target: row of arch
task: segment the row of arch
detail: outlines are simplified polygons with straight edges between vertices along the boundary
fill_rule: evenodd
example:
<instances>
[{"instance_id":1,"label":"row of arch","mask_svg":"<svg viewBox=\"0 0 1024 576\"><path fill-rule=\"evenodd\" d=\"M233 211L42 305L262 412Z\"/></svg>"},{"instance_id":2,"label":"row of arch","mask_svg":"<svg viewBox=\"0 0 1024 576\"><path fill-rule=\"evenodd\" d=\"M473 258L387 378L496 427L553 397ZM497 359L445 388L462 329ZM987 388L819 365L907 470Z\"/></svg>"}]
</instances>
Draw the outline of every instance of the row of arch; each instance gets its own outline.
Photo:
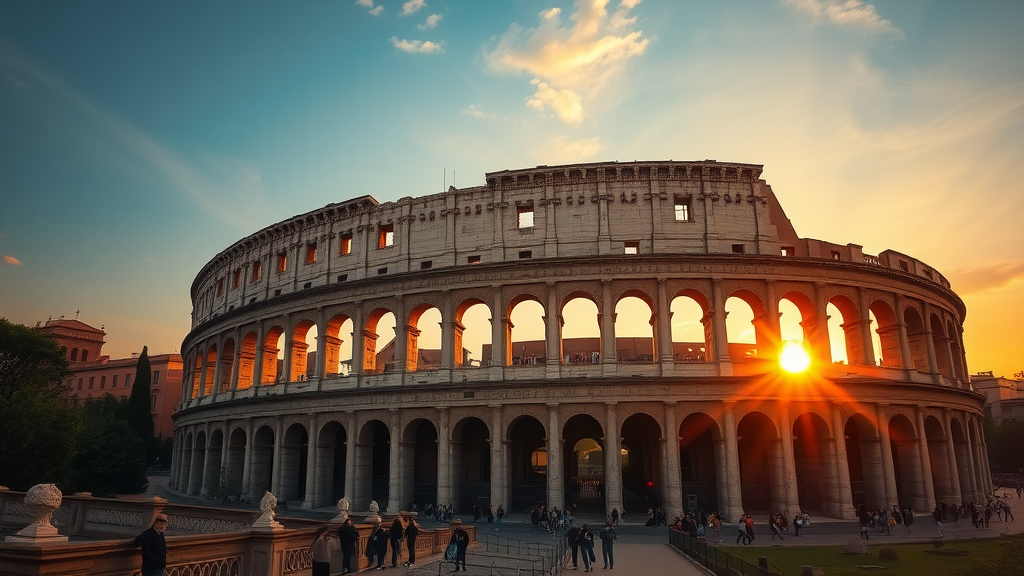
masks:
<instances>
[{"instance_id":1,"label":"row of arch","mask_svg":"<svg viewBox=\"0 0 1024 576\"><path fill-rule=\"evenodd\" d=\"M947 378L961 384L967 381L960 323L950 311L893 294L835 288L833 295L820 288L795 284L776 298L771 281L760 288L738 287L725 294L717 282L709 295L695 288L681 288L669 296L664 281L653 291L626 289L613 297L608 282L596 291L571 290L559 298L554 287L518 294L503 304L500 291L492 295L493 306L473 295L451 306L439 296L413 302L408 313L401 312L410 301L402 298L383 306L348 311L295 313L213 335L191 346L183 400L263 385L342 376L488 366L605 364L610 363L684 364L699 363L735 364L774 357L784 340L801 341L817 361L899 368ZM547 310L557 310L553 320Z\"/></svg>"},{"instance_id":2,"label":"row of arch","mask_svg":"<svg viewBox=\"0 0 1024 576\"><path fill-rule=\"evenodd\" d=\"M490 423L480 411L424 410L375 412L363 415L323 414L304 420L286 417L191 425L177 430L171 486L188 495L250 494L256 498L265 490L308 508L329 506L347 496L356 510L367 509L371 498L392 513L413 503L454 503L463 511L475 504L502 504L520 512L541 501L559 507L573 503L584 510L637 509L655 503L678 515L685 505L721 510L734 517L744 512L807 510L823 516L851 518L856 504L888 507L895 503L927 511L936 504L983 499L991 482L977 415L970 412L863 405L851 414L832 404L777 404L742 410L737 407L691 412L679 419L674 402L662 406L618 404L510 408L491 407ZM618 426L618 414L628 414Z\"/></svg>"}]
</instances>

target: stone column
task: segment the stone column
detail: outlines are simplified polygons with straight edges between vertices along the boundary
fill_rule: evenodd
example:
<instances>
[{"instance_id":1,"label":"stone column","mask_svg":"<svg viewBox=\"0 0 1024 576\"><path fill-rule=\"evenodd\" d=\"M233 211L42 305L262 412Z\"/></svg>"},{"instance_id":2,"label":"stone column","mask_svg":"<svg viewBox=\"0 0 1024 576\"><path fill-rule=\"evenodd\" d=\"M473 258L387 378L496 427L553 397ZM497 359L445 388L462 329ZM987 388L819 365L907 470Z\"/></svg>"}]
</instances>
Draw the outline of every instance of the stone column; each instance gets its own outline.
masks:
<instances>
[{"instance_id":1,"label":"stone column","mask_svg":"<svg viewBox=\"0 0 1024 576\"><path fill-rule=\"evenodd\" d=\"M713 300L711 314L712 318L713 346L714 359L719 365L719 374L723 376L732 376L732 365L729 353L726 326L726 314L720 279L713 278ZM706 358L710 360L711 355L707 353ZM738 517L740 511L734 516Z\"/></svg>"},{"instance_id":2,"label":"stone column","mask_svg":"<svg viewBox=\"0 0 1024 576\"><path fill-rule=\"evenodd\" d=\"M342 423L346 430L346 460L344 484L344 493L345 497L349 498L351 505L356 505L355 497L357 476L356 475L356 457L358 433L356 429L356 421L354 413L351 409L344 412Z\"/></svg>"},{"instance_id":3,"label":"stone column","mask_svg":"<svg viewBox=\"0 0 1024 576\"><path fill-rule=\"evenodd\" d=\"M836 456L837 488L838 495L837 499L840 509L840 517L844 519L851 519L856 518L856 513L852 495L852 485L849 472L848 459L845 438L845 428L842 417L840 402L833 402L831 406L832 416L833 438Z\"/></svg>"},{"instance_id":4,"label":"stone column","mask_svg":"<svg viewBox=\"0 0 1024 576\"><path fill-rule=\"evenodd\" d=\"M319 452L318 447L318 439L319 435L317 425L317 417L315 413L309 415L309 425L307 450L306 483L303 506L302 507L306 509L311 509L316 507L316 498L318 481L317 464ZM318 345L318 357L320 348Z\"/></svg>"},{"instance_id":5,"label":"stone column","mask_svg":"<svg viewBox=\"0 0 1024 576\"><path fill-rule=\"evenodd\" d=\"M491 488L490 500L495 507L507 503L507 474L504 426L502 418L502 404L490 404L491 414L490 438L491 460L490 480Z\"/></svg>"},{"instance_id":6,"label":"stone column","mask_svg":"<svg viewBox=\"0 0 1024 576\"><path fill-rule=\"evenodd\" d=\"M283 417L279 416L275 418L274 429L273 457L271 479L271 492L276 495L281 493L282 466L283 424Z\"/></svg>"},{"instance_id":7,"label":"stone column","mask_svg":"<svg viewBox=\"0 0 1024 576\"><path fill-rule=\"evenodd\" d=\"M896 322L900 347L902 368L909 370L915 370L909 340L907 333L907 327L904 318L904 309L901 295L897 293L894 296L895 313L897 317Z\"/></svg>"},{"instance_id":8,"label":"stone column","mask_svg":"<svg viewBox=\"0 0 1024 576\"><path fill-rule=\"evenodd\" d=\"M256 392L262 384L264 356L264 348L266 337L262 320L257 325L257 339L254 352L254 363L252 373L252 381L251 388Z\"/></svg>"},{"instance_id":9,"label":"stone column","mask_svg":"<svg viewBox=\"0 0 1024 576\"><path fill-rule=\"evenodd\" d=\"M560 354L560 338L562 319L559 308L555 282L550 281L546 283L545 325L545 376L549 379L555 379L559 378L561 361Z\"/></svg>"},{"instance_id":10,"label":"stone column","mask_svg":"<svg viewBox=\"0 0 1024 576\"><path fill-rule=\"evenodd\" d=\"M924 420L923 409L919 407L915 409L916 415L916 424L918 440L918 447L920 456L922 480L924 491L924 496L931 507L937 504L934 487L934 480L932 471Z\"/></svg>"},{"instance_id":11,"label":"stone column","mask_svg":"<svg viewBox=\"0 0 1024 576\"><path fill-rule=\"evenodd\" d=\"M622 509L621 455L619 427L617 421L617 402L606 402L606 411L604 427L604 463L605 485L605 515L609 515L613 508Z\"/></svg>"},{"instance_id":12,"label":"stone column","mask_svg":"<svg viewBox=\"0 0 1024 576\"><path fill-rule=\"evenodd\" d=\"M861 345L863 349L863 357L862 362L866 365L876 365L877 363L874 352L874 347L871 334L870 302L868 300L868 294L862 287L858 286L857 289L859 304L860 320L860 329Z\"/></svg>"},{"instance_id":13,"label":"stone column","mask_svg":"<svg viewBox=\"0 0 1024 576\"><path fill-rule=\"evenodd\" d=\"M286 327L284 333L282 360L282 369L277 376L277 380L283 383L287 383L293 381L291 371L294 364L296 350L295 345L299 343L294 340L294 327L291 322L291 316L287 314L284 323ZM305 341L300 343L304 345Z\"/></svg>"},{"instance_id":14,"label":"stone column","mask_svg":"<svg viewBox=\"0 0 1024 576\"><path fill-rule=\"evenodd\" d=\"M602 347L601 358L602 374L607 377L614 376L616 372L616 345L615 323L616 315L614 311L614 304L611 291L611 282L607 280L601 280L601 295L602 303L599 318L601 329L601 343Z\"/></svg>"},{"instance_id":15,"label":"stone column","mask_svg":"<svg viewBox=\"0 0 1024 576\"><path fill-rule=\"evenodd\" d=\"M211 387L211 395L215 397L219 395L221 391L220 388L221 375L223 368L222 364L223 364L221 357L223 353L223 338L218 338L217 353L214 362L214 368L213 381Z\"/></svg>"},{"instance_id":16,"label":"stone column","mask_svg":"<svg viewBox=\"0 0 1024 576\"><path fill-rule=\"evenodd\" d=\"M939 375L940 373L938 366L936 351L934 345L933 335L931 323L931 305L926 301L924 301L922 310L926 347L927 357L929 368L929 373L933 375ZM941 379L933 378L936 383L940 383Z\"/></svg>"},{"instance_id":17,"label":"stone column","mask_svg":"<svg viewBox=\"0 0 1024 576\"><path fill-rule=\"evenodd\" d=\"M200 357L201 361L200 379L197 397L203 397L206 395L207 377L207 373L208 353L205 347Z\"/></svg>"},{"instance_id":18,"label":"stone column","mask_svg":"<svg viewBox=\"0 0 1024 576\"><path fill-rule=\"evenodd\" d=\"M236 330L235 341L236 342L233 357L232 370L229 379L229 390L237 390L240 370L241 358L241 340L238 336L238 332Z\"/></svg>"},{"instance_id":19,"label":"stone column","mask_svg":"<svg viewBox=\"0 0 1024 576\"><path fill-rule=\"evenodd\" d=\"M665 501L667 505L666 516L671 519L677 515L682 516L683 512L683 500L681 480L681 472L679 458L679 430L676 415L676 401L664 401L665 409L666 469L666 479L665 486L667 490L667 497Z\"/></svg>"},{"instance_id":20,"label":"stone column","mask_svg":"<svg viewBox=\"0 0 1024 576\"><path fill-rule=\"evenodd\" d=\"M729 501L729 494L730 486L728 483L728 468L724 438L713 439L713 444L715 464L715 472L717 499L716 505L717 509L723 511L728 514L731 509L731 505Z\"/></svg>"},{"instance_id":21,"label":"stone column","mask_svg":"<svg viewBox=\"0 0 1024 576\"><path fill-rule=\"evenodd\" d=\"M437 481L438 487L437 492L438 504L448 504L452 503L451 484L452 484L450 454L450 443L449 416L447 407L437 407L438 415L438 476Z\"/></svg>"},{"instance_id":22,"label":"stone column","mask_svg":"<svg viewBox=\"0 0 1024 576\"><path fill-rule=\"evenodd\" d=\"M668 375L672 373L674 366L674 350L671 332L671 320L672 314L670 309L671 303L667 293L666 278L660 276L658 280L657 307L656 316L657 320L656 333L658 346L655 352L658 355L661 375Z\"/></svg>"},{"instance_id":23,"label":"stone column","mask_svg":"<svg viewBox=\"0 0 1024 576\"><path fill-rule=\"evenodd\" d=\"M962 500L962 494L957 461L956 456L955 444L952 437L951 420L951 414L949 408L944 408L943 413L945 440L948 467L947 465L951 486L951 490L957 501Z\"/></svg>"},{"instance_id":24,"label":"stone column","mask_svg":"<svg viewBox=\"0 0 1024 576\"><path fill-rule=\"evenodd\" d=\"M250 487L251 481L253 446L254 441L253 434L253 425L251 419L245 419L245 426L246 441L243 458L243 468L242 487L244 492L246 487Z\"/></svg>"},{"instance_id":25,"label":"stone column","mask_svg":"<svg viewBox=\"0 0 1024 576\"><path fill-rule=\"evenodd\" d=\"M898 494L896 485L887 411L887 404L879 403L877 406L877 417L880 440L880 444L882 455L882 472L884 481L886 501L882 505L888 507L898 502Z\"/></svg>"},{"instance_id":26,"label":"stone column","mask_svg":"<svg viewBox=\"0 0 1024 576\"><path fill-rule=\"evenodd\" d=\"M390 414L389 431L389 439L390 443L389 450L389 496L388 500L387 513L392 514L397 514L400 510L400 505L399 501L403 493L402 487L400 483L401 478L400 469L400 453L401 433L398 408L392 408L388 410Z\"/></svg>"},{"instance_id":27,"label":"stone column","mask_svg":"<svg viewBox=\"0 0 1024 576\"><path fill-rule=\"evenodd\" d=\"M491 309L491 332L492 338L489 377L493 381L501 381L503 377L503 368L506 361L509 343L507 339L508 322L507 313L503 305L501 285L492 285L493 303Z\"/></svg>"},{"instance_id":28,"label":"stone column","mask_svg":"<svg viewBox=\"0 0 1024 576\"><path fill-rule=\"evenodd\" d=\"M974 457L974 449L972 444L972 440L971 426L969 420L969 415L965 410L964 415L964 430L966 438L966 442L970 483L970 497L975 500L979 500L979 486L978 479L976 473L976 465ZM982 500L985 498L980 498Z\"/></svg>"},{"instance_id":29,"label":"stone column","mask_svg":"<svg viewBox=\"0 0 1024 576\"><path fill-rule=\"evenodd\" d=\"M785 508L786 512L801 511L797 486L798 481L795 464L792 423L789 417L788 406L784 403L779 403L779 422L781 426L780 436L782 452L783 469L782 473Z\"/></svg>"},{"instance_id":30,"label":"stone column","mask_svg":"<svg viewBox=\"0 0 1024 576\"><path fill-rule=\"evenodd\" d=\"M313 378L318 379L324 379L326 372L326 365L328 344L327 325L323 310L320 310L317 325L317 346ZM340 339L337 344L340 345Z\"/></svg>"},{"instance_id":31,"label":"stone column","mask_svg":"<svg viewBox=\"0 0 1024 576\"><path fill-rule=\"evenodd\" d=\"M562 478L562 447L561 430L557 403L547 403L549 413L546 442L548 453L547 482L547 502L549 507L564 508L564 488Z\"/></svg>"},{"instance_id":32,"label":"stone column","mask_svg":"<svg viewBox=\"0 0 1024 576\"><path fill-rule=\"evenodd\" d=\"M815 293L813 325L810 336L811 347L813 351L813 355L818 361L827 366L832 363L830 340L828 325L829 316L827 310L828 303L824 296L826 284L822 282L814 282Z\"/></svg>"},{"instance_id":33,"label":"stone column","mask_svg":"<svg viewBox=\"0 0 1024 576\"><path fill-rule=\"evenodd\" d=\"M188 465L188 472L187 476L188 480L186 484L186 495L194 495L201 482L201 479L196 477L194 472L197 449L197 435L193 430L192 448Z\"/></svg>"},{"instance_id":34,"label":"stone column","mask_svg":"<svg viewBox=\"0 0 1024 576\"><path fill-rule=\"evenodd\" d=\"M737 431L734 413L735 403L731 402L723 402L724 439L726 458L726 482L728 489L728 507L727 514L730 520L734 521L744 512L742 500L741 480L739 464Z\"/></svg>"},{"instance_id":35,"label":"stone column","mask_svg":"<svg viewBox=\"0 0 1024 576\"><path fill-rule=\"evenodd\" d=\"M758 318L754 317L754 324L756 336L757 358L777 358L781 352L781 332L780 319L781 315L778 311L778 298L775 292L775 280L765 280L766 300L763 322L758 322ZM764 349L769 345L772 349Z\"/></svg>"}]
</instances>

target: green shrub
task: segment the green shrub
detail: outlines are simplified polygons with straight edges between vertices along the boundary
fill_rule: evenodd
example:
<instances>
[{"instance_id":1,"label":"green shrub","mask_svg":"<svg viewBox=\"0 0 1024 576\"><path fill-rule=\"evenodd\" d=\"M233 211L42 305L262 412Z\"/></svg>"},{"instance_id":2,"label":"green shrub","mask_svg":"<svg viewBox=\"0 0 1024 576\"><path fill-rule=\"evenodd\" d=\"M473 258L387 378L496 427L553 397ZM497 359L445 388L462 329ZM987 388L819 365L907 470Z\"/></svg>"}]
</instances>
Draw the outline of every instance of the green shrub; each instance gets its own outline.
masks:
<instances>
[{"instance_id":1,"label":"green shrub","mask_svg":"<svg viewBox=\"0 0 1024 576\"><path fill-rule=\"evenodd\" d=\"M895 548L889 547L883 547L879 552L879 559L894 561L898 560L898 554Z\"/></svg>"}]
</instances>

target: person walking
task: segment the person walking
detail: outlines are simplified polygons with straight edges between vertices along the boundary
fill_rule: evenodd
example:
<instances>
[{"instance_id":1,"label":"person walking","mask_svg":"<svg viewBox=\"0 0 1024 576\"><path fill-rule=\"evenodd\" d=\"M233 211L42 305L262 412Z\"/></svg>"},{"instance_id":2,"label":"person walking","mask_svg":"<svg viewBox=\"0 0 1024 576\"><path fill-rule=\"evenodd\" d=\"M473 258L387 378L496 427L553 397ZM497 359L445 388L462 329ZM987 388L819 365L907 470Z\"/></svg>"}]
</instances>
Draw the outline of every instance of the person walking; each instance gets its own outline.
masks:
<instances>
[{"instance_id":1,"label":"person walking","mask_svg":"<svg viewBox=\"0 0 1024 576\"><path fill-rule=\"evenodd\" d=\"M614 565L613 548L614 542L618 537L611 523L606 523L605 527L599 534L602 544L602 556L605 569L613 569Z\"/></svg>"},{"instance_id":2,"label":"person walking","mask_svg":"<svg viewBox=\"0 0 1024 576\"><path fill-rule=\"evenodd\" d=\"M351 517L347 517L338 531L338 537L343 558L343 565L342 574L347 574L356 572L352 568L352 561L356 554L356 546L359 540L359 534L352 521Z\"/></svg>"},{"instance_id":3,"label":"person walking","mask_svg":"<svg viewBox=\"0 0 1024 576\"><path fill-rule=\"evenodd\" d=\"M333 552L340 549L340 543L338 537L334 534L331 526L324 526L317 531L309 547L312 554L312 561L311 576L330 576L331 572L331 556Z\"/></svg>"},{"instance_id":4,"label":"person walking","mask_svg":"<svg viewBox=\"0 0 1024 576\"><path fill-rule=\"evenodd\" d=\"M784 539L779 530L778 525L778 516L775 514L771 514L769 518L769 527L772 533L772 541L778 536L780 540L784 540Z\"/></svg>"},{"instance_id":5,"label":"person walking","mask_svg":"<svg viewBox=\"0 0 1024 576\"><path fill-rule=\"evenodd\" d=\"M619 512L617 508L613 508L611 515L613 526L617 526L619 522L620 516Z\"/></svg>"},{"instance_id":6,"label":"person walking","mask_svg":"<svg viewBox=\"0 0 1024 576\"><path fill-rule=\"evenodd\" d=\"M579 545L578 538L581 530L577 527L573 526L566 533L566 539L571 551L572 561L572 570L578 570L578 557Z\"/></svg>"},{"instance_id":7,"label":"person walking","mask_svg":"<svg viewBox=\"0 0 1024 576\"><path fill-rule=\"evenodd\" d=\"M408 561L403 564L404 566L413 567L415 566L416 554L416 540L418 536L419 528L415 518L409 515L406 522L405 533L406 545L408 549Z\"/></svg>"},{"instance_id":8,"label":"person walking","mask_svg":"<svg viewBox=\"0 0 1024 576\"><path fill-rule=\"evenodd\" d=\"M903 523L906 528L908 537L911 535L911 528L915 520L914 516L913 511L909 506L903 508L902 513L902 519Z\"/></svg>"},{"instance_id":9,"label":"person walking","mask_svg":"<svg viewBox=\"0 0 1024 576\"><path fill-rule=\"evenodd\" d=\"M506 512L501 504L499 504L496 514L496 531L500 531L502 524L503 519L505 516Z\"/></svg>"},{"instance_id":10,"label":"person walking","mask_svg":"<svg viewBox=\"0 0 1024 576\"><path fill-rule=\"evenodd\" d=\"M753 517L750 515L746 515L745 519L744 524L745 529L749 543L752 544L755 538L754 534L753 523Z\"/></svg>"},{"instance_id":11,"label":"person walking","mask_svg":"<svg viewBox=\"0 0 1024 576\"><path fill-rule=\"evenodd\" d=\"M152 526L143 532L132 541L131 546L141 548L142 558L142 576L164 576L166 565L166 543L164 532L168 523L168 517L161 512L156 517Z\"/></svg>"},{"instance_id":12,"label":"person walking","mask_svg":"<svg viewBox=\"0 0 1024 576\"><path fill-rule=\"evenodd\" d=\"M594 539L593 535L589 530L588 525L584 524L581 528L578 538L579 545L585 568L585 572L590 572L592 569L592 564L597 560L594 551Z\"/></svg>"},{"instance_id":13,"label":"person walking","mask_svg":"<svg viewBox=\"0 0 1024 576\"><path fill-rule=\"evenodd\" d=\"M460 562L462 566L462 570L466 572L466 552L469 542L469 536L467 532L460 527L455 529L452 534L449 545L453 543L456 545L455 567L454 571L458 571Z\"/></svg>"},{"instance_id":14,"label":"person walking","mask_svg":"<svg viewBox=\"0 0 1024 576\"><path fill-rule=\"evenodd\" d=\"M932 517L935 522L937 530L937 536L940 538L944 537L942 519L943 521L941 510L938 505L933 509Z\"/></svg>"}]
</instances>

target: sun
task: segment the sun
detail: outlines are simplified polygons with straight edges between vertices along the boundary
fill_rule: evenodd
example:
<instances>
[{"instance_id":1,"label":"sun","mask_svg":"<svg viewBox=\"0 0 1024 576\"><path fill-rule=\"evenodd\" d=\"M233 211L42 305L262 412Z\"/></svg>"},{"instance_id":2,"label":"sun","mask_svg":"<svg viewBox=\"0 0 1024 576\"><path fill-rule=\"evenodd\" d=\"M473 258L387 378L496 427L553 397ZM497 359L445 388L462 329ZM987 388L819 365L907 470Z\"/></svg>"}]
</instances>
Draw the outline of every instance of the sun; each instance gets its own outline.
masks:
<instances>
[{"instance_id":1,"label":"sun","mask_svg":"<svg viewBox=\"0 0 1024 576\"><path fill-rule=\"evenodd\" d=\"M780 355L779 362L783 370L793 373L800 373L805 371L809 368L811 361L809 355L800 343L792 342L786 342Z\"/></svg>"}]
</instances>

